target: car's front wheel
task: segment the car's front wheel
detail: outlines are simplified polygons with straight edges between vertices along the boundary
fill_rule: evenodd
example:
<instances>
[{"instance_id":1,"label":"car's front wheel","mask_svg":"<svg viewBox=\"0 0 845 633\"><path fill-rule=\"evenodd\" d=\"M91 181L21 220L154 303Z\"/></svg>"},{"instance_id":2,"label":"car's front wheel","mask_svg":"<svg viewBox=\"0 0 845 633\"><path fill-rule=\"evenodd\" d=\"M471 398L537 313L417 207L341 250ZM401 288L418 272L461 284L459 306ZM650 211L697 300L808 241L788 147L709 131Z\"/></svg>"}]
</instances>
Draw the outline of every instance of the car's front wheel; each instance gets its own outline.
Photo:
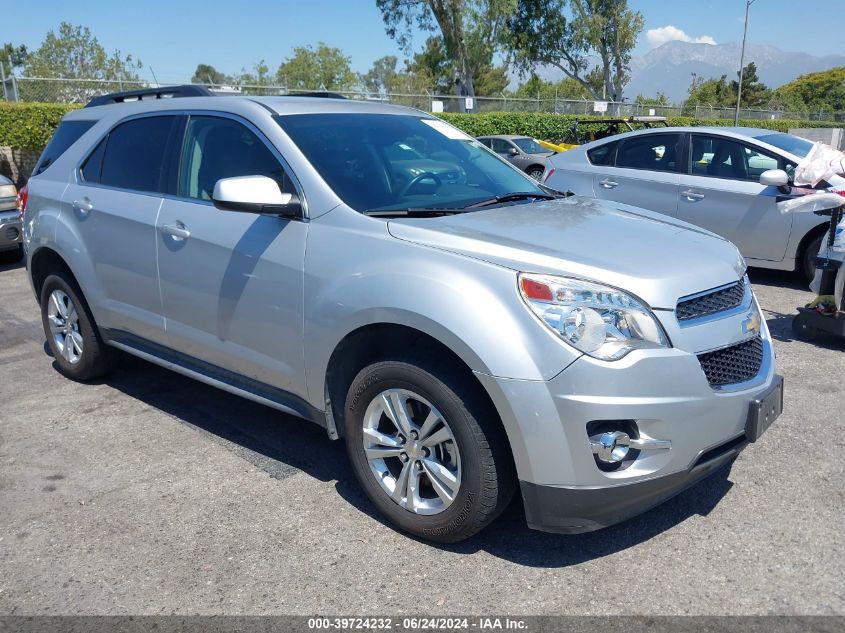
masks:
<instances>
[{"instance_id":1,"label":"car's front wheel","mask_svg":"<svg viewBox=\"0 0 845 633\"><path fill-rule=\"evenodd\" d=\"M815 259L819 252L825 234L822 234L810 241L805 248L802 255L801 266L801 270L808 281L812 281L814 277L816 268L815 263Z\"/></svg>"},{"instance_id":2,"label":"car's front wheel","mask_svg":"<svg viewBox=\"0 0 845 633\"><path fill-rule=\"evenodd\" d=\"M43 284L40 299L43 325L49 348L61 373L72 379L82 381L94 379L106 373L112 367L113 353L102 341L93 318L78 286L71 277L62 273L56 273L47 277Z\"/></svg>"},{"instance_id":3,"label":"car's front wheel","mask_svg":"<svg viewBox=\"0 0 845 633\"><path fill-rule=\"evenodd\" d=\"M515 482L506 441L491 406L479 397L477 386L464 376L423 363L384 361L365 367L352 382L345 405L347 450L356 476L369 498L390 521L405 531L427 539L444 542L460 541L478 532L498 515L512 497Z\"/></svg>"},{"instance_id":4,"label":"car's front wheel","mask_svg":"<svg viewBox=\"0 0 845 633\"><path fill-rule=\"evenodd\" d=\"M536 166L531 168L527 171L528 175L539 182L542 178L545 171L543 167Z\"/></svg>"}]
</instances>

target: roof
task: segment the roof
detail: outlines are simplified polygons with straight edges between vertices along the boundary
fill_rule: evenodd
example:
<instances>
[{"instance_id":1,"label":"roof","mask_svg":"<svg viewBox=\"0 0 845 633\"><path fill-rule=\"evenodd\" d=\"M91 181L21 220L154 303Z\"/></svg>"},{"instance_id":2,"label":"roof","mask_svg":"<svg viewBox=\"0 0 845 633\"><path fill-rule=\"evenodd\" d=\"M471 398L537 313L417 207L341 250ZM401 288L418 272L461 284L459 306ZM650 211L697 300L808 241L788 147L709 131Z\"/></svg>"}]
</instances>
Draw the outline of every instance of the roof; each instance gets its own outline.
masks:
<instances>
[{"instance_id":1,"label":"roof","mask_svg":"<svg viewBox=\"0 0 845 633\"><path fill-rule=\"evenodd\" d=\"M497 138L499 139L510 140L528 138L532 138L531 136L525 135L511 135L502 134L498 135L482 135L477 138L492 138L490 139Z\"/></svg>"},{"instance_id":2,"label":"roof","mask_svg":"<svg viewBox=\"0 0 845 633\"><path fill-rule=\"evenodd\" d=\"M238 113L258 107L279 115L314 113L356 113L422 115L430 117L427 113L412 108L369 101L306 96L256 96L244 95L198 96L151 98L128 101L107 103L100 105L95 101L91 106L74 111L67 116L71 119L81 119L102 118L107 113L120 113L121 117L129 113L176 110L217 110Z\"/></svg>"}]
</instances>

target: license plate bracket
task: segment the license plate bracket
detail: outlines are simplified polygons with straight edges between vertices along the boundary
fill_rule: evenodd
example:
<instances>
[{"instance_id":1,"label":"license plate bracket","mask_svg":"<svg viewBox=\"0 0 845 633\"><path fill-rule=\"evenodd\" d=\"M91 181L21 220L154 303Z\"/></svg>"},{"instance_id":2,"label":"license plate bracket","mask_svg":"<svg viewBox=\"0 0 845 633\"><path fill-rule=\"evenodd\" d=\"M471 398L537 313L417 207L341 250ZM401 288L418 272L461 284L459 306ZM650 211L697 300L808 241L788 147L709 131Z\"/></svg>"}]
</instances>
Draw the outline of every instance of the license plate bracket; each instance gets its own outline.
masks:
<instances>
[{"instance_id":1,"label":"license plate bracket","mask_svg":"<svg viewBox=\"0 0 845 633\"><path fill-rule=\"evenodd\" d=\"M748 441L752 443L756 441L783 412L783 376L775 376L775 382L766 393L750 402L748 416L746 423L745 430Z\"/></svg>"}]
</instances>

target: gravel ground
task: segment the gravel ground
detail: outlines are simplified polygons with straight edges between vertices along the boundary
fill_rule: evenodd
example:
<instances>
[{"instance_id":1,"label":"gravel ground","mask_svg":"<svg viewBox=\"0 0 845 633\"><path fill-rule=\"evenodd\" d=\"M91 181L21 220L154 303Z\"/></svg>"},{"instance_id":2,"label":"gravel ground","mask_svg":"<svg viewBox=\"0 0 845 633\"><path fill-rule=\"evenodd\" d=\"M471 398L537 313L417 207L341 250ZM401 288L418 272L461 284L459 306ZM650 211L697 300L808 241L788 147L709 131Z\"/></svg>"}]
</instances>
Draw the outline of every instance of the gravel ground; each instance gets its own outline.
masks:
<instances>
[{"instance_id":1,"label":"gravel ground","mask_svg":"<svg viewBox=\"0 0 845 633\"><path fill-rule=\"evenodd\" d=\"M643 516L597 533L563 537L527 530L518 499L492 527L464 544L444 547L411 540L382 524L357 488L340 443L329 441L321 429L129 357L107 380L85 386L65 380L53 369L24 269L7 265L0 271L0 614L364 614L845 614L845 563L841 535L844 516L842 447L845 363L845 345L833 340L811 343L791 339L790 320L795 308L812 297L795 275L753 270L751 276L775 339L779 371L786 376L785 413L758 443L746 450L731 467Z\"/></svg>"}]
</instances>

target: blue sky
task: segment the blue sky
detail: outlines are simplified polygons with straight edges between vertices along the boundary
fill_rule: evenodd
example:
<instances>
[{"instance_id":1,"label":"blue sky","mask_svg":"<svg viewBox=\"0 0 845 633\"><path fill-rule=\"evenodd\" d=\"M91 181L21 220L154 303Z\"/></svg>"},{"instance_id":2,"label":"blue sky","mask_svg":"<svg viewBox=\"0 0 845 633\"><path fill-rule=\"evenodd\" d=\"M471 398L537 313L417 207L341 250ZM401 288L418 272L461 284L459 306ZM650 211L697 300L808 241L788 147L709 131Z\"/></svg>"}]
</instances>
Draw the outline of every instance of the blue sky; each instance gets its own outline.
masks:
<instances>
[{"instance_id":1,"label":"blue sky","mask_svg":"<svg viewBox=\"0 0 845 633\"><path fill-rule=\"evenodd\" d=\"M265 58L273 72L294 46L324 42L342 48L352 60L353 69L364 72L373 60L387 54L403 55L395 43L388 38L374 0L253 0L237 2L216 0L147 0L140 2L105 2L40 0L15 4L14 12L6 12L0 28L0 42L23 43L34 50L49 29L55 29L62 20L89 26L105 47L133 54L145 63L143 74L149 78L149 67L161 82L188 80L198 62L208 63L225 72L237 72ZM749 28L749 41L817 55L845 54L843 34L844 0L756 0L752 6ZM741 41L745 0L630 0L630 5L643 13L646 23L635 53L641 54L668 38L710 39L718 43ZM414 43L420 48L426 36L419 34Z\"/></svg>"}]
</instances>

